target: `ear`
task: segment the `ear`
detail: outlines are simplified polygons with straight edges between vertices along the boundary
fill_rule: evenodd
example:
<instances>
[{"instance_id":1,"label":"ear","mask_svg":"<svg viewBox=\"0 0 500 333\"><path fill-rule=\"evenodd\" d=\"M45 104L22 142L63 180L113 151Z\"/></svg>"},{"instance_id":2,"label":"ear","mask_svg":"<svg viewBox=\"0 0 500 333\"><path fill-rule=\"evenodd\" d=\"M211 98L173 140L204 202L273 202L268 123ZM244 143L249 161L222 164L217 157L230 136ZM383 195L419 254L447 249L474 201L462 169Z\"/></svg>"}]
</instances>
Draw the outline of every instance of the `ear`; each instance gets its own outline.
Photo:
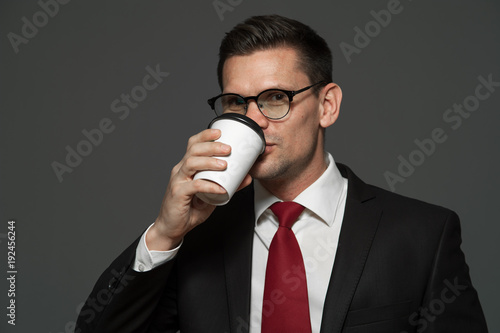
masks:
<instances>
[{"instance_id":1,"label":"ear","mask_svg":"<svg viewBox=\"0 0 500 333\"><path fill-rule=\"evenodd\" d=\"M322 128L326 128L332 125L337 119L339 115L339 111L342 98L342 92L340 88L336 83L330 83L324 87L320 93L319 98L321 99L319 124Z\"/></svg>"}]
</instances>

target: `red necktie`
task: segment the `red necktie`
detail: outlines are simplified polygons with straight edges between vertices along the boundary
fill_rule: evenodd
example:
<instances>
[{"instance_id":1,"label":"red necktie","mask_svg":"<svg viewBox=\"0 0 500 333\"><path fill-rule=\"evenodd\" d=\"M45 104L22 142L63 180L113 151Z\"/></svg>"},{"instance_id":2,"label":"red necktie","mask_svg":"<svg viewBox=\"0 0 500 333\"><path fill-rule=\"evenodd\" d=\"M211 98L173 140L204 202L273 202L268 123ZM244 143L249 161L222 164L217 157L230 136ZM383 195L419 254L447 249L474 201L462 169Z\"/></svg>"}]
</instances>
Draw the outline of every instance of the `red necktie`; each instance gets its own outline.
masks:
<instances>
[{"instance_id":1,"label":"red necktie","mask_svg":"<svg viewBox=\"0 0 500 333\"><path fill-rule=\"evenodd\" d=\"M273 204L270 208L279 220L279 227L270 245L266 273L262 318L262 333L295 332L306 333L311 332L311 328L305 270L302 255L297 241L291 227L305 208L294 202L280 202Z\"/></svg>"}]
</instances>

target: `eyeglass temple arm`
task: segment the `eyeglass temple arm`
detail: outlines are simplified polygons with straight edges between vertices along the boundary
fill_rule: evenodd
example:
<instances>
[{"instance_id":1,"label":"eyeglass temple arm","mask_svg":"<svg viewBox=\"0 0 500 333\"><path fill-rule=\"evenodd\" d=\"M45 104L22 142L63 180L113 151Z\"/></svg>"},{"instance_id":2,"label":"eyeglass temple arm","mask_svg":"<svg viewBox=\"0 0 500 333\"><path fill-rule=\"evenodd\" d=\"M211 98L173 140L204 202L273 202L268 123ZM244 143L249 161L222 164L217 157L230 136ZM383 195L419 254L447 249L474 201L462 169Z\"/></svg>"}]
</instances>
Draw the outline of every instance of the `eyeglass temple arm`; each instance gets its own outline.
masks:
<instances>
[{"instance_id":1,"label":"eyeglass temple arm","mask_svg":"<svg viewBox=\"0 0 500 333\"><path fill-rule=\"evenodd\" d=\"M307 87L301 89L297 91L291 91L290 98L290 103L293 99L293 95L294 97L295 95L305 91L317 85L326 83L325 81L321 81Z\"/></svg>"}]
</instances>

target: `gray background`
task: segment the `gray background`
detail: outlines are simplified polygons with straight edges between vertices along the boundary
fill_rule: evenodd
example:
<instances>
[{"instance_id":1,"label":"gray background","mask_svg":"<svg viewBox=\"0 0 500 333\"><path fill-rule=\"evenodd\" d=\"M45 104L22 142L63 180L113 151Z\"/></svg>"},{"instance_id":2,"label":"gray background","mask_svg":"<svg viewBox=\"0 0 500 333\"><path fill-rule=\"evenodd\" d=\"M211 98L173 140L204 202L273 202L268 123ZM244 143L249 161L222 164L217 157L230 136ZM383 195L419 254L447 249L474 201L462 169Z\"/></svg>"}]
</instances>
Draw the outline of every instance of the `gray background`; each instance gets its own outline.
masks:
<instances>
[{"instance_id":1,"label":"gray background","mask_svg":"<svg viewBox=\"0 0 500 333\"><path fill-rule=\"evenodd\" d=\"M0 179L0 219L1 277L6 273L6 247L7 219L17 219L17 326L6 325L7 285L4 277L0 283L1 332L70 332L79 305L84 301L100 273L156 217L171 169L183 155L188 137L204 128L213 116L206 103L207 98L219 93L215 73L219 41L230 28L250 15L277 13L300 20L316 29L328 41L334 56L334 80L342 87L344 94L340 119L327 132L327 147L337 161L347 163L364 181L389 189L383 174L387 171L397 173L399 154L406 158L417 148L413 140L429 138L433 129L442 128L448 137L404 182L396 184L396 192L450 208L458 212L462 220L463 248L492 333L500 331L498 304L500 293L498 194L500 90L493 92L455 131L442 118L446 110L473 94L481 76L500 81L499 3L494 1L457 1L401 0L402 10L348 63L339 46L342 41L353 45L356 25L362 29L373 19L369 11L386 9L388 1L260 1L220 0L231 8L219 16L212 1L73 1L60 6L59 10L16 54L6 35L10 32L20 35L24 16L30 21L41 8L36 1L2 1L0 5L1 64L0 111L1 160ZM84 137L81 130L96 128L102 118L110 118L115 127L81 164L59 182L51 166L54 161L64 163L67 145L74 148ZM171 74L122 120L109 108L112 101L141 83L148 66L157 66Z\"/></svg>"}]
</instances>

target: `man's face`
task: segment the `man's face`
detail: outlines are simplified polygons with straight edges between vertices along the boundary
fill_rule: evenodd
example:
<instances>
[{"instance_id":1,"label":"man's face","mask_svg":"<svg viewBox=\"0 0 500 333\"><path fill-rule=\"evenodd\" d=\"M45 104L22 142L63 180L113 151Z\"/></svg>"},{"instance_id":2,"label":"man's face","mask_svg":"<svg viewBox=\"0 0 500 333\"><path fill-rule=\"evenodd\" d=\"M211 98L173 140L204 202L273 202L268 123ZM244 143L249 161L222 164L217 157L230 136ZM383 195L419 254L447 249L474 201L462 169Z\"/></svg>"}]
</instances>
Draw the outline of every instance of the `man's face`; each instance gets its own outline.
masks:
<instances>
[{"instance_id":1,"label":"man's face","mask_svg":"<svg viewBox=\"0 0 500 333\"><path fill-rule=\"evenodd\" d=\"M323 151L319 108L320 102L311 89L294 96L288 115L280 120L269 120L260 112L254 100L249 101L249 107L246 115L255 121L263 130L266 141L266 148L264 153L253 166L250 173L253 177L262 181L291 181L303 178L318 169L324 168ZM244 97L257 95L265 89L278 88L286 90L298 90L317 82L310 82L307 76L299 67L296 51L290 48L277 48L269 50L255 52L249 55L231 57L226 60L223 70L223 81L224 93L235 93Z\"/></svg>"}]
</instances>

